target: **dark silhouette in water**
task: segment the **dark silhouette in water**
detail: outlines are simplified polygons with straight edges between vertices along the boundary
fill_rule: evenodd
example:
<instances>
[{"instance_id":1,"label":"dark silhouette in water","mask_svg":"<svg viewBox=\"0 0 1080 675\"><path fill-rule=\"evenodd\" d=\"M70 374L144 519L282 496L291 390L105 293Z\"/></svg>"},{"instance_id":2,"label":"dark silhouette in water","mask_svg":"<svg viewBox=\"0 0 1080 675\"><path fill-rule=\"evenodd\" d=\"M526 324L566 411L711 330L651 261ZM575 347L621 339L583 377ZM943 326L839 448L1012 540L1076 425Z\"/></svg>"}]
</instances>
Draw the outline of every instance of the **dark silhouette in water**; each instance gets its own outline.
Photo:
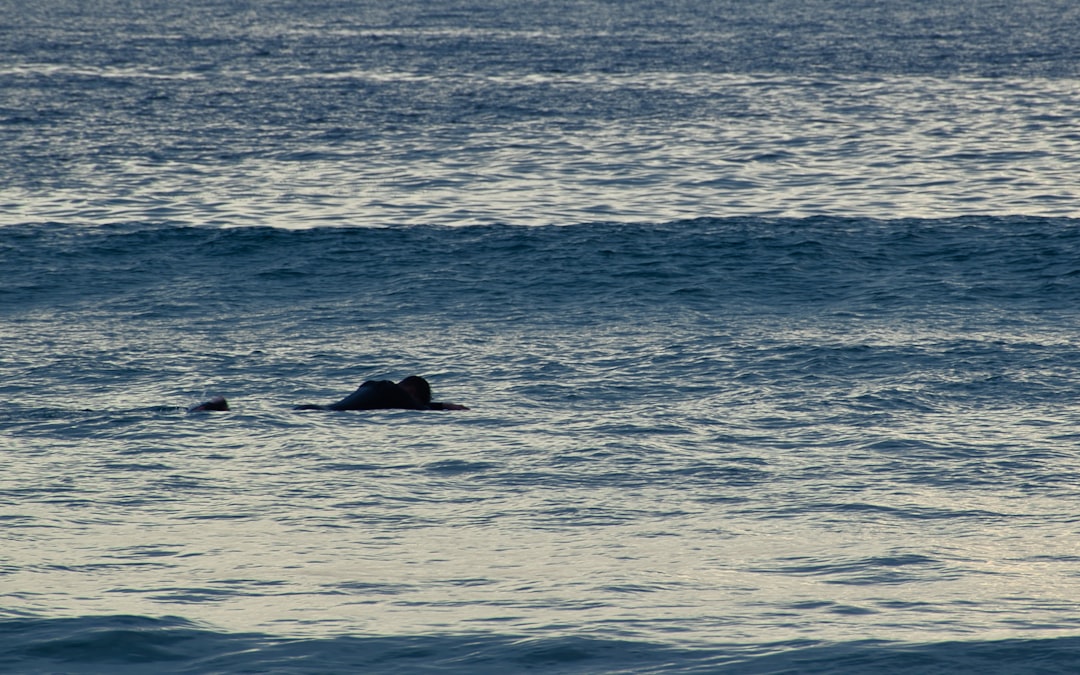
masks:
<instances>
[{"instance_id":1,"label":"dark silhouette in water","mask_svg":"<svg viewBox=\"0 0 1080 675\"><path fill-rule=\"evenodd\" d=\"M388 380L376 381L366 381L354 392L340 401L327 405L305 404L294 407L294 410L364 410L387 409L436 410L469 410L464 405L431 401L431 391L429 383L424 378L412 375L397 383Z\"/></svg>"},{"instance_id":2,"label":"dark silhouette in water","mask_svg":"<svg viewBox=\"0 0 1080 675\"><path fill-rule=\"evenodd\" d=\"M429 383L423 378L414 375L407 377L397 384L389 380L375 381L366 381L354 392L340 401L327 405L307 404L295 406L293 410L365 410L388 409L431 410L470 410L465 406L457 404L431 401L431 391ZM219 396L187 409L189 413L231 410L223 396Z\"/></svg>"},{"instance_id":3,"label":"dark silhouette in water","mask_svg":"<svg viewBox=\"0 0 1080 675\"><path fill-rule=\"evenodd\" d=\"M230 410L226 399L222 396L217 396L212 399L188 408L187 412L225 411Z\"/></svg>"}]
</instances>

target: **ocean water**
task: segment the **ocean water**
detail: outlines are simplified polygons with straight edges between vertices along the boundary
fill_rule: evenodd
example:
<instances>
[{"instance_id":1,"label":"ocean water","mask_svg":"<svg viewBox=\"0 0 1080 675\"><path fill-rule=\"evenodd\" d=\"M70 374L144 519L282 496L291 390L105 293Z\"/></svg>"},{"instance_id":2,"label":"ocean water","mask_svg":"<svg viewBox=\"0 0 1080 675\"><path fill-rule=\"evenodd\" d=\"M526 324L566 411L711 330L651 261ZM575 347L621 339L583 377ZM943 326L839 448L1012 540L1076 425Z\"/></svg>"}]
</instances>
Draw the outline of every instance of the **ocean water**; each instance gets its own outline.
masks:
<instances>
[{"instance_id":1,"label":"ocean water","mask_svg":"<svg viewBox=\"0 0 1080 675\"><path fill-rule=\"evenodd\" d=\"M1045 673L1074 672L1080 663L1080 348L1080 122L1080 5L1062 0L650 2L460 0L451 2L0 2L0 671L16 673ZM436 399L466 404L471 411L296 412L293 404L337 401L366 379L397 379L416 372L431 380ZM230 412L187 414L185 408L216 394L229 398Z\"/></svg>"}]
</instances>

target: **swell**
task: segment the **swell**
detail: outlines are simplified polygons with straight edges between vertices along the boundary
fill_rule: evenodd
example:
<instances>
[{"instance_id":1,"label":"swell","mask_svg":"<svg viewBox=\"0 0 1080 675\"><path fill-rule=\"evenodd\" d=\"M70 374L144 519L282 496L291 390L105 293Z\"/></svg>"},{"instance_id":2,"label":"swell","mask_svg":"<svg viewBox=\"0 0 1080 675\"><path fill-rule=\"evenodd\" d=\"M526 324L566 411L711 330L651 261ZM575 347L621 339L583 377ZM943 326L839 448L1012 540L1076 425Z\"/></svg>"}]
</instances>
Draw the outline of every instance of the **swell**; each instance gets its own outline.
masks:
<instances>
[{"instance_id":1,"label":"swell","mask_svg":"<svg viewBox=\"0 0 1080 675\"><path fill-rule=\"evenodd\" d=\"M437 313L468 304L469 311L516 314L522 308L541 314L588 309L770 312L934 313L950 307L960 312L979 306L994 310L1069 310L1080 293L1080 230L1075 219L970 217L961 219L884 221L817 217L808 219L710 218L655 224L588 223L574 226L525 228L509 226L311 229L298 231L264 228L214 229L133 224L96 228L32 225L0 228L0 271L7 282L0 291L7 310L69 304L113 304L115 309L191 313L282 303L299 299L361 299L375 310L391 311L396 305Z\"/></svg>"},{"instance_id":2,"label":"swell","mask_svg":"<svg viewBox=\"0 0 1080 675\"><path fill-rule=\"evenodd\" d=\"M621 639L558 634L542 637L492 633L379 636L343 636L314 639L292 639L256 633L229 633L174 617L157 618L117 615L55 619L19 618L0 622L0 664L23 673L145 672L148 667L159 673L250 672L432 672L502 673L535 670L551 673L759 673L782 672L825 673L881 673L971 672L1006 673L1026 671L1036 662L1051 671L1066 667L1080 658L1080 638L948 641L913 644L873 640L832 643L810 640L753 644L723 643L706 646L665 644L626 637Z\"/></svg>"}]
</instances>

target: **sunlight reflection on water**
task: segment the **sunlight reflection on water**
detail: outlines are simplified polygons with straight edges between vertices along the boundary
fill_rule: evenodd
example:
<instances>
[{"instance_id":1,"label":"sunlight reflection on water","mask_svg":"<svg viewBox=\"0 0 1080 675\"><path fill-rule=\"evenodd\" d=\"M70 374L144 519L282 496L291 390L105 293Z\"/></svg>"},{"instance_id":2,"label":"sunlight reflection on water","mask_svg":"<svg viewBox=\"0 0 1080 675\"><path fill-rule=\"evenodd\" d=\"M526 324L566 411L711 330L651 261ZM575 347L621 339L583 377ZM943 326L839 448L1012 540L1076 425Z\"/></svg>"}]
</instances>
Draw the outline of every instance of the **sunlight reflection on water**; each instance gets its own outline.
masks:
<instances>
[{"instance_id":1,"label":"sunlight reflection on water","mask_svg":"<svg viewBox=\"0 0 1080 675\"><path fill-rule=\"evenodd\" d=\"M450 126L360 140L341 139L326 143L303 135L270 145L257 138L235 138L230 161L185 160L129 161L106 168L75 164L79 187L19 194L17 207L0 215L0 222L158 220L224 226L260 224L294 228L328 225L456 224L500 222L531 225L605 220L658 222L702 216L756 215L801 217L824 214L873 217L943 217L973 213L1077 216L1075 180L1080 141L1069 122L1080 92L1071 82L897 77L819 81L806 78L643 74L631 77L559 79L530 86L564 88L561 98L587 100L596 88L613 96L641 90L646 97L692 96L685 107L616 121L524 118L479 120L463 130ZM481 91L501 85L494 81L467 78L439 86ZM526 105L532 101L527 85L500 105ZM134 142L159 145L164 139L139 138L135 129Z\"/></svg>"}]
</instances>

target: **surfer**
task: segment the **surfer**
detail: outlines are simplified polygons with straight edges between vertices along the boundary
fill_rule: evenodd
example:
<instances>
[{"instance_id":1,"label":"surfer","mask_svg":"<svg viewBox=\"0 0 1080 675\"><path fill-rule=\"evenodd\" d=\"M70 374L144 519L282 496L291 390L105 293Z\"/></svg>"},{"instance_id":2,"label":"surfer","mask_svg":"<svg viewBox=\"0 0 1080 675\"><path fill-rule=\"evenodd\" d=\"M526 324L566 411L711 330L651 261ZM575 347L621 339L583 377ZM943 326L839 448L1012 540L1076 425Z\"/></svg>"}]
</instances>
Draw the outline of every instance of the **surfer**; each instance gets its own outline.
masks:
<instances>
[{"instance_id":1,"label":"surfer","mask_svg":"<svg viewBox=\"0 0 1080 675\"><path fill-rule=\"evenodd\" d=\"M230 410L226 399L222 396L217 396L207 401L191 407L187 409L188 413L214 411L228 411Z\"/></svg>"},{"instance_id":2,"label":"surfer","mask_svg":"<svg viewBox=\"0 0 1080 675\"><path fill-rule=\"evenodd\" d=\"M389 380L373 381L366 381L350 395L338 402L327 405L307 404L295 406L293 410L331 410L335 411L348 410L400 409L419 410L470 410L465 406L457 404L432 401L430 385L424 378L412 375L396 383Z\"/></svg>"},{"instance_id":3,"label":"surfer","mask_svg":"<svg viewBox=\"0 0 1080 675\"><path fill-rule=\"evenodd\" d=\"M354 392L340 401L327 405L307 404L295 406L293 410L365 410L388 409L431 410L469 410L468 407L458 404L431 401L431 391L429 383L422 377L412 375L397 383L388 380L376 381L366 381ZM221 395L186 409L190 413L230 410L227 400Z\"/></svg>"}]
</instances>

